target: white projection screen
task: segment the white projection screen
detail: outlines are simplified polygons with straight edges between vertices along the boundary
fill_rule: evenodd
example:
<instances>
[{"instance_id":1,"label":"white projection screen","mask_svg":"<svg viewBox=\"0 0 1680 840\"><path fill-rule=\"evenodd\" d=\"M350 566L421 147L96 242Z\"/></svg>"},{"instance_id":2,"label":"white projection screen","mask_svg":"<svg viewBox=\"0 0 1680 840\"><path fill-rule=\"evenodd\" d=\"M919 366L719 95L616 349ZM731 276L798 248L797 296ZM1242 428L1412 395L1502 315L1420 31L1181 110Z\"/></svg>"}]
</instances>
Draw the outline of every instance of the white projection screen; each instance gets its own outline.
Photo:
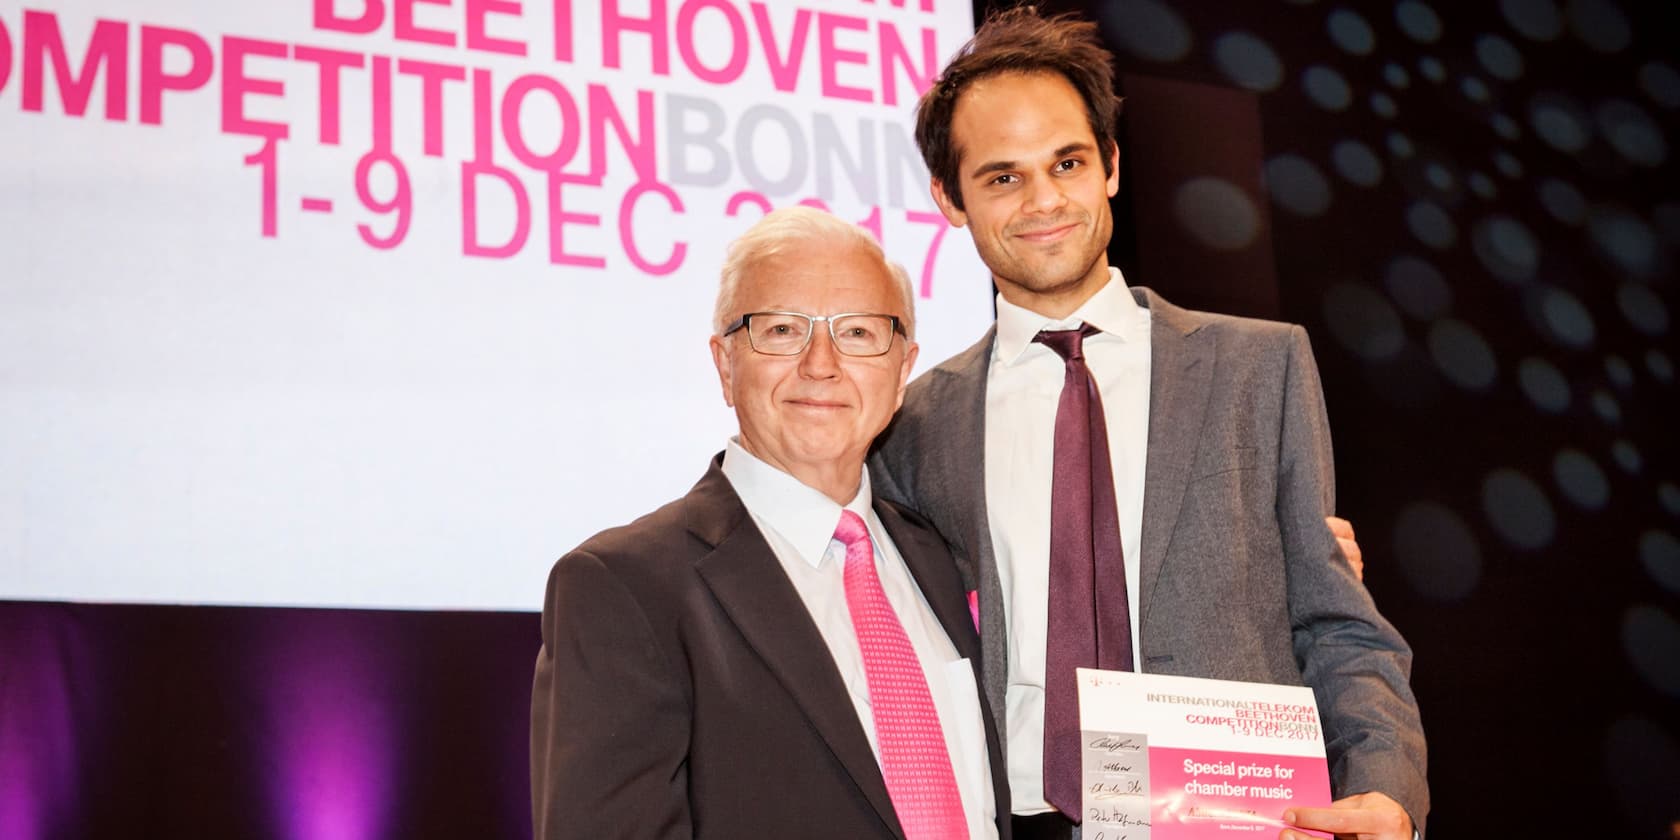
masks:
<instances>
[{"instance_id":1,"label":"white projection screen","mask_svg":"<svg viewBox=\"0 0 1680 840\"><path fill-rule=\"evenodd\" d=\"M923 369L974 341L990 318L989 279L965 231L949 229L930 201L912 130L915 98L973 29L968 0L292 0L248 4L206 0L0 0L0 599L535 611L551 561L595 531L629 520L686 491L733 430L705 344L723 246L769 208L814 201L873 229L918 285Z\"/></svg>"}]
</instances>

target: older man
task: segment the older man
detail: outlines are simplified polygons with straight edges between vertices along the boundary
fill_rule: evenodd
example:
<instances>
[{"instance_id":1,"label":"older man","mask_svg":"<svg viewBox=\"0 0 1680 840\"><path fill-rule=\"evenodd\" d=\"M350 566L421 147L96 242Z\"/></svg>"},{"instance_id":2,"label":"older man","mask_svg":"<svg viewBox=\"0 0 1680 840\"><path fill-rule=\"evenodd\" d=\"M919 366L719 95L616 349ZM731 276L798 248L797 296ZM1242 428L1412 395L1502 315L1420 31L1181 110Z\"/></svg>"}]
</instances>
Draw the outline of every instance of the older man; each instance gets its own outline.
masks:
<instances>
[{"instance_id":1,"label":"older man","mask_svg":"<svg viewBox=\"0 0 1680 840\"><path fill-rule=\"evenodd\" d=\"M735 409L740 431L687 495L624 527L598 534L557 562L550 576L533 692L531 773L537 838L668 837L942 838L1007 836L1007 802L993 722L977 689L978 640L953 562L942 539L918 515L874 497L863 464L869 446L900 405L916 353L909 281L864 231L817 210L794 208L769 214L732 245L723 273L711 346L726 403Z\"/></svg>"}]
</instances>

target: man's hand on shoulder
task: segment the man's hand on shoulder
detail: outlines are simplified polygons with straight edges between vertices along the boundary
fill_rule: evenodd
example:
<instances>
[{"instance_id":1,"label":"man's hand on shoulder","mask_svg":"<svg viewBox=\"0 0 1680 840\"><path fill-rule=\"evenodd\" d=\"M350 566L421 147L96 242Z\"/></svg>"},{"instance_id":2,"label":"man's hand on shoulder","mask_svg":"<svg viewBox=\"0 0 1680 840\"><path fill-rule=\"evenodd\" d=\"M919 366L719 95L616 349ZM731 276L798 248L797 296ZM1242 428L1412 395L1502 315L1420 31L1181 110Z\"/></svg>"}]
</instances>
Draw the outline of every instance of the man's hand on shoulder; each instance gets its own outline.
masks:
<instances>
[{"instance_id":1,"label":"man's hand on shoulder","mask_svg":"<svg viewBox=\"0 0 1680 840\"><path fill-rule=\"evenodd\" d=\"M1362 554L1358 544L1355 539L1353 527L1350 521L1336 516L1326 517L1326 522L1343 552L1357 579L1363 581L1363 565Z\"/></svg>"},{"instance_id":2,"label":"man's hand on shoulder","mask_svg":"<svg viewBox=\"0 0 1680 840\"><path fill-rule=\"evenodd\" d=\"M1414 828L1410 817L1398 803L1381 792L1368 792L1337 800L1327 808L1292 808L1284 812L1284 821L1300 828L1329 832L1340 838L1352 838L1356 840L1413 840ZM1285 828L1279 835L1279 840L1314 840L1314 836Z\"/></svg>"}]
</instances>

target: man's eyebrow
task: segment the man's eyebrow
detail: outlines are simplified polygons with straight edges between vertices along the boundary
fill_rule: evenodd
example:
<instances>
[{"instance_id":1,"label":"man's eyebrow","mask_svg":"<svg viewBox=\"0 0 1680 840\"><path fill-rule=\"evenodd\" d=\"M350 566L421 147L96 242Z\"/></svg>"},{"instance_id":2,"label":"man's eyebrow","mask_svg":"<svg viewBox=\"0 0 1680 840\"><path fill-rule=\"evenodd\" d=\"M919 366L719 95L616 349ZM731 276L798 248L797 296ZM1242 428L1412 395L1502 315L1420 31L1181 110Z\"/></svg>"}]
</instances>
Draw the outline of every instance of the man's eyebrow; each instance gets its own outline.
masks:
<instances>
[{"instance_id":1,"label":"man's eyebrow","mask_svg":"<svg viewBox=\"0 0 1680 840\"><path fill-rule=\"evenodd\" d=\"M970 174L969 178L977 178L993 172L1006 171L1020 168L1020 162L1012 160L988 161L976 167ZM1095 146L1087 142L1080 141L1064 145L1056 149L1052 156L1056 160L1078 152L1090 153L1095 151Z\"/></svg>"},{"instance_id":2,"label":"man's eyebrow","mask_svg":"<svg viewBox=\"0 0 1680 840\"><path fill-rule=\"evenodd\" d=\"M993 172L1012 170L1018 168L1018 162L1010 160L1005 160L1001 161L993 161L985 163L979 166L972 171L970 177L974 179Z\"/></svg>"}]
</instances>

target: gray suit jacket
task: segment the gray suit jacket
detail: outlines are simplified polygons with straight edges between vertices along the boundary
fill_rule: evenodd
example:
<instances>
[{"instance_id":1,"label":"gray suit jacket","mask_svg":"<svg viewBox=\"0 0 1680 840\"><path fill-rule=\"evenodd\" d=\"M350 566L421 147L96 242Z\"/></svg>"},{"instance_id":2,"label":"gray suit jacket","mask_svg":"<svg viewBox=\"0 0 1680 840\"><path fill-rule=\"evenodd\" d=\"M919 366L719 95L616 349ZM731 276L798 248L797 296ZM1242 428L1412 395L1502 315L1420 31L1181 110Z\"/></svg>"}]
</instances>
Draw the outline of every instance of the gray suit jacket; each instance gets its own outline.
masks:
<instances>
[{"instance_id":1,"label":"gray suit jacket","mask_svg":"<svg viewBox=\"0 0 1680 840\"><path fill-rule=\"evenodd\" d=\"M1322 519L1335 510L1331 444L1319 378L1305 332L1298 326L1180 309L1145 288L1132 288L1134 297L1151 311L1152 369L1141 546L1139 594L1141 670L1154 673L1311 686L1319 702L1335 796L1379 790L1401 803L1421 831L1428 808L1424 736L1409 679L1411 650L1352 573ZM922 512L950 540L966 585L979 593L985 691L1003 732L1008 661L1002 595L987 519L984 470L986 385L995 328L978 343L912 382L902 410L877 443L870 462L875 491Z\"/></svg>"},{"instance_id":2,"label":"gray suit jacket","mask_svg":"<svg viewBox=\"0 0 1680 840\"><path fill-rule=\"evenodd\" d=\"M689 494L628 525L599 533L555 563L549 579L532 699L531 773L535 838L743 838L788 835L815 838L904 838L883 778L843 681L818 628L770 547L715 461ZM922 518L878 497L874 509L958 653L978 666L978 639L944 540ZM1009 838L1007 782L992 718L981 697L1002 840Z\"/></svg>"}]
</instances>

